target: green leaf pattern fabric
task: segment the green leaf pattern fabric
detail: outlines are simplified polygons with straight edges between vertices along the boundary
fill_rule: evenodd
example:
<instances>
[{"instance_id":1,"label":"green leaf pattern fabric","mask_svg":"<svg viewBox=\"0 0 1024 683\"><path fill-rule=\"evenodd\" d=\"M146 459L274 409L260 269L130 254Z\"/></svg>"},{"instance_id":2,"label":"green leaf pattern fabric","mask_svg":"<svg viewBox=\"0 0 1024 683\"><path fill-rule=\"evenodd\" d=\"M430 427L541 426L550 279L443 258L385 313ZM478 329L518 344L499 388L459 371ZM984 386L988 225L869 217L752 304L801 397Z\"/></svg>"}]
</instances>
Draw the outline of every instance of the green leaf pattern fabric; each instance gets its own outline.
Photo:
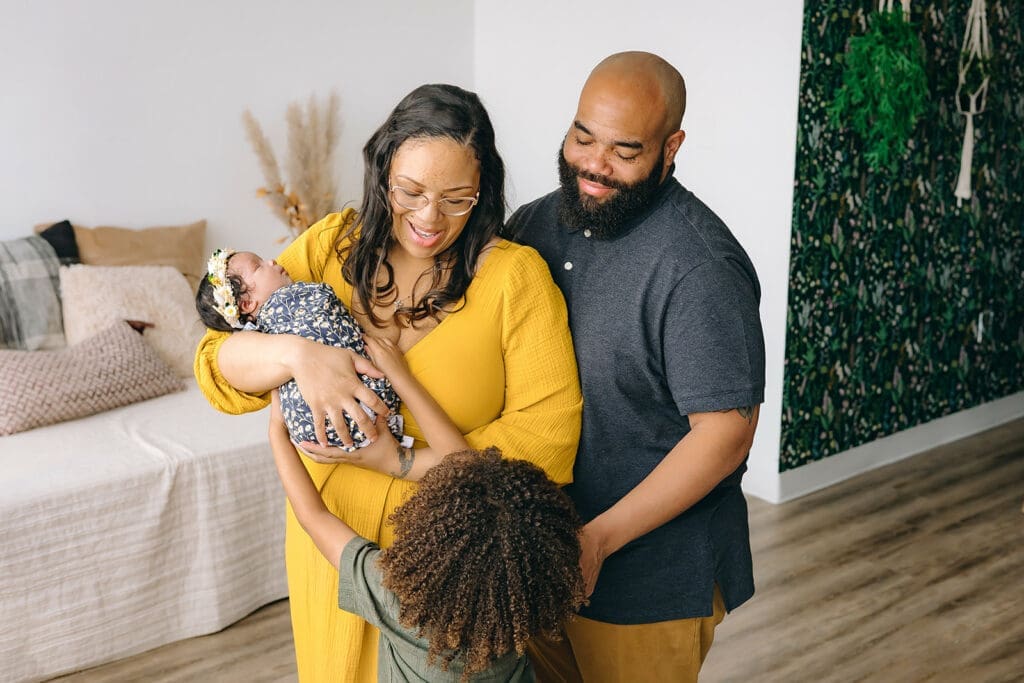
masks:
<instances>
[{"instance_id":1,"label":"green leaf pattern fabric","mask_svg":"<svg viewBox=\"0 0 1024 683\"><path fill-rule=\"evenodd\" d=\"M987 21L992 43L991 81L986 110L975 118L973 197L958 207L954 195L965 123L956 106L957 66L970 0L913 3L911 20L923 42L928 98L905 147L877 173L864 155L870 142L829 116L835 95L842 86L848 40L864 34L877 2L805 2L780 457L780 471L786 471L943 416L1024 390L1024 19L1024 0L989 1ZM985 325L979 342L979 317Z\"/></svg>"}]
</instances>

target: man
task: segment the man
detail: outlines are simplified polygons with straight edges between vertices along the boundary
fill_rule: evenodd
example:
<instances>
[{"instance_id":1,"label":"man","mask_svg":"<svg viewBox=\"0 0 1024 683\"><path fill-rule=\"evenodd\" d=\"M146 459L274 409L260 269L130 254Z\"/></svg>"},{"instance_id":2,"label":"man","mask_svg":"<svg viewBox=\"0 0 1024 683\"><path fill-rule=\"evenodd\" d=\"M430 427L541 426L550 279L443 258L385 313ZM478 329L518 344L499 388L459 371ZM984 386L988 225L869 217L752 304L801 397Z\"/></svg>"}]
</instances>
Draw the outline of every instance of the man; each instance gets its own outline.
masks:
<instances>
[{"instance_id":1,"label":"man","mask_svg":"<svg viewBox=\"0 0 1024 683\"><path fill-rule=\"evenodd\" d=\"M519 209L508 222L508 236L536 248L547 262L567 301L584 397L583 431L569 492L584 521L581 564L591 601L568 626L565 641L537 643L531 652L541 680L632 681L695 681L719 621L753 594L747 511L740 484L763 398L764 350L758 307L761 288L746 253L718 217L673 178L674 160L686 134L680 129L685 103L685 81L669 63L650 53L630 52L608 56L588 77L558 158L561 189Z\"/></svg>"}]
</instances>

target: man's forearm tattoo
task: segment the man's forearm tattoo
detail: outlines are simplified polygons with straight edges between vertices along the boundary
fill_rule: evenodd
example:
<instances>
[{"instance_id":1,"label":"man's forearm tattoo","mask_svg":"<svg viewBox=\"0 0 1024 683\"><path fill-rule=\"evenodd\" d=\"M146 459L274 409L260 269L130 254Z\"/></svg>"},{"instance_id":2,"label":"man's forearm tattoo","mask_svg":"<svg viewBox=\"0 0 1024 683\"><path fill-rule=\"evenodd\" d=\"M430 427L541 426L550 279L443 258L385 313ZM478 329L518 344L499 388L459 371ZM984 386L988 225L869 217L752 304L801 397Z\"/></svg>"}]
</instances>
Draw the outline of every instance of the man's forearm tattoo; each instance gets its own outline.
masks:
<instances>
[{"instance_id":1,"label":"man's forearm tattoo","mask_svg":"<svg viewBox=\"0 0 1024 683\"><path fill-rule=\"evenodd\" d=\"M751 424L753 419L754 414L755 406L745 406L734 409L750 424ZM726 409L718 412L729 412L733 409Z\"/></svg>"},{"instance_id":2,"label":"man's forearm tattoo","mask_svg":"<svg viewBox=\"0 0 1024 683\"><path fill-rule=\"evenodd\" d=\"M415 449L411 448L405 448L400 443L397 447L397 454L399 466L399 470L395 477L403 479L408 475L412 468L415 455Z\"/></svg>"}]
</instances>

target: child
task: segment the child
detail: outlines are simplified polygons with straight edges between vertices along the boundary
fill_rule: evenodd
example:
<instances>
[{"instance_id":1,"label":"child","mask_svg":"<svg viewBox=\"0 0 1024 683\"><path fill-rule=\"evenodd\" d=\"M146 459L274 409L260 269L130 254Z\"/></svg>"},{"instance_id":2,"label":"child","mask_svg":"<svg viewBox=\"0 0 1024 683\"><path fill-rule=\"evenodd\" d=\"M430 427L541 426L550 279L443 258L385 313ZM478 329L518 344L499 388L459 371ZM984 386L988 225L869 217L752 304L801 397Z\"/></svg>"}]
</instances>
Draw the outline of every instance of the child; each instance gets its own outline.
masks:
<instances>
[{"instance_id":1,"label":"child","mask_svg":"<svg viewBox=\"0 0 1024 683\"><path fill-rule=\"evenodd\" d=\"M287 435L275 394L269 433L275 462L295 517L325 557L339 570L339 607L362 617L380 630L377 680L446 681L534 681L534 672L524 652L528 638L541 634L553 636L584 599L579 563L579 520L567 496L536 466L523 460L503 460L496 448L471 452L456 427L410 373L399 350L387 340L366 339L374 363L387 375L435 450L452 453L425 473L415 494L390 516L397 540L385 551L357 534L327 509Z\"/></svg>"},{"instance_id":2,"label":"child","mask_svg":"<svg viewBox=\"0 0 1024 683\"><path fill-rule=\"evenodd\" d=\"M350 349L365 357L363 335L359 326L328 284L294 283L282 267L272 260L259 258L255 253L216 249L208 260L208 275L200 282L195 305L206 327L220 331L253 330L275 334L295 334L327 345ZM294 442L317 441L311 410L302 397L294 380L290 380L280 387L282 411ZM386 378L377 379L362 375L363 382L380 397L392 412L387 418L388 427L398 440L402 440L402 418L397 413L400 401ZM365 436L351 417L345 414L346 425L356 445L366 445ZM344 447L333 425L327 424L328 445Z\"/></svg>"}]
</instances>

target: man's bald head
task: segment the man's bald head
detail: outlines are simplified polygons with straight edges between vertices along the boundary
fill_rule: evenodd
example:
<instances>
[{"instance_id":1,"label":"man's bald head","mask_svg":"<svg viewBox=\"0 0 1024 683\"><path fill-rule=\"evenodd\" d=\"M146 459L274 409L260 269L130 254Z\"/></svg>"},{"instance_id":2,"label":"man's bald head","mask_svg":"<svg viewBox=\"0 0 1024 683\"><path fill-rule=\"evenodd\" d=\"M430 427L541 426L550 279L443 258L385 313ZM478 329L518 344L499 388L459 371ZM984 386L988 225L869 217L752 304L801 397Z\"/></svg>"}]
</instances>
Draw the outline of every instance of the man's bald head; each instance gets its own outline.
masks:
<instances>
[{"instance_id":1,"label":"man's bald head","mask_svg":"<svg viewBox=\"0 0 1024 683\"><path fill-rule=\"evenodd\" d=\"M647 207L672 169L685 134L680 128L685 102L685 87L681 75L662 58L646 52L622 52L604 59L590 74L580 95L575 117L566 134L559 157L559 176L562 195L560 218L566 226L586 227L600 239L612 237L629 224L629 219Z\"/></svg>"},{"instance_id":2,"label":"man's bald head","mask_svg":"<svg viewBox=\"0 0 1024 683\"><path fill-rule=\"evenodd\" d=\"M662 133L666 136L680 129L686 102L685 82L680 73L667 61L652 53L637 51L615 53L604 59L593 69L584 87L617 88L621 97L635 97L658 109L663 117Z\"/></svg>"}]
</instances>

